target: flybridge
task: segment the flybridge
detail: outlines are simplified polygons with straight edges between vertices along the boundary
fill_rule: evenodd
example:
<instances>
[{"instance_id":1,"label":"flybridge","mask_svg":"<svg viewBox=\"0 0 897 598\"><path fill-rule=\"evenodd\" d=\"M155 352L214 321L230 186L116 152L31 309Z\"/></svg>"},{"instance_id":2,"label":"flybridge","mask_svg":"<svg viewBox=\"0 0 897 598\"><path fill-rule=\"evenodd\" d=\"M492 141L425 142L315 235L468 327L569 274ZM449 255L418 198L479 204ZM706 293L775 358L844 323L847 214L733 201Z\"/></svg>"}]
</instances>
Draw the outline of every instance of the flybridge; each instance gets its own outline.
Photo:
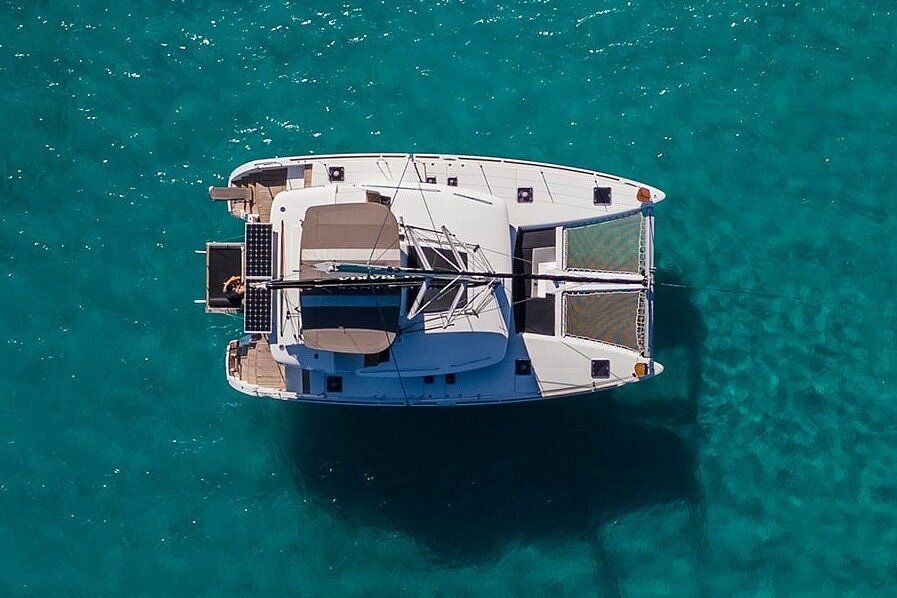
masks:
<instances>
[{"instance_id":1,"label":"flybridge","mask_svg":"<svg viewBox=\"0 0 897 598\"><path fill-rule=\"evenodd\" d=\"M377 257L364 263L332 261L316 262L302 260L304 266L313 268L314 272L300 271L299 279L271 281L268 288L318 288L337 289L345 287L358 288L362 281L372 287L418 287L405 317L410 321L445 297L453 297L441 327L449 327L460 307L464 313L476 314L476 308L481 308L489 302L491 295L488 288L469 299L464 296L470 288L496 285L496 278L489 270L477 271L466 270L468 262L486 268L490 267L488 260L478 254L479 248L458 242L444 226L433 240L420 236L413 228L397 222L387 207L381 203L353 204L358 213L339 205L343 217L356 222L381 223L380 227L366 226L369 243L364 243L356 236L350 242L355 252ZM424 264L424 268L411 268L402 264L401 255L413 254L416 263ZM348 247L331 248L330 253L336 255L349 255ZM446 265L446 269L434 269L433 264L437 258ZM317 207L325 215L317 217L320 222L332 208L328 207ZM408 243L404 246L400 245L402 235ZM308 256L303 242L302 251L303 257ZM316 256L327 255L319 252Z\"/></svg>"},{"instance_id":2,"label":"flybridge","mask_svg":"<svg viewBox=\"0 0 897 598\"><path fill-rule=\"evenodd\" d=\"M228 347L228 382L242 392L293 400L366 404L443 405L495 403L585 393L645 379L663 370L653 359L653 205L664 197L658 189L592 171L505 159L399 154L299 157L251 163L234 170L227 188L211 190L212 198L227 202L230 212L246 220L245 243L207 245L207 310L244 313L244 337ZM237 304L227 283L236 277L241 284Z\"/></svg>"}]
</instances>

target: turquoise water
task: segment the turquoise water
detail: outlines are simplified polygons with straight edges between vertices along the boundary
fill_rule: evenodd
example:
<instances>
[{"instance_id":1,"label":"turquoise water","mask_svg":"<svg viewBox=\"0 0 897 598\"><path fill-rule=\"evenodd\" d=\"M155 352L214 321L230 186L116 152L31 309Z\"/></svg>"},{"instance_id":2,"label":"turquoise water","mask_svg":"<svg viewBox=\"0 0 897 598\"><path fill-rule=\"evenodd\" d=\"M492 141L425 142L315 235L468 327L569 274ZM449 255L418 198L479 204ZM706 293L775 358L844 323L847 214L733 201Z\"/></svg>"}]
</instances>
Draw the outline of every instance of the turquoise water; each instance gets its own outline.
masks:
<instances>
[{"instance_id":1,"label":"turquoise water","mask_svg":"<svg viewBox=\"0 0 897 598\"><path fill-rule=\"evenodd\" d=\"M0 175L0 259L5 303L0 420L0 593L46 595L489 595L893 595L897 589L897 331L897 248L893 208L897 149L897 13L890 2L616 2L211 2L112 3L8 0L0 6ZM222 347L240 328L240 321L206 316L191 300L202 296L203 258L192 253L206 241L235 238L242 228L204 193L240 162L274 155L372 150L432 151L511 156L594 168L650 182L669 194L658 208L657 253L662 281L700 289L663 288L658 295L657 354L668 368L661 378L617 392L545 404L457 411L378 411L283 404L231 392L222 375Z\"/></svg>"}]
</instances>

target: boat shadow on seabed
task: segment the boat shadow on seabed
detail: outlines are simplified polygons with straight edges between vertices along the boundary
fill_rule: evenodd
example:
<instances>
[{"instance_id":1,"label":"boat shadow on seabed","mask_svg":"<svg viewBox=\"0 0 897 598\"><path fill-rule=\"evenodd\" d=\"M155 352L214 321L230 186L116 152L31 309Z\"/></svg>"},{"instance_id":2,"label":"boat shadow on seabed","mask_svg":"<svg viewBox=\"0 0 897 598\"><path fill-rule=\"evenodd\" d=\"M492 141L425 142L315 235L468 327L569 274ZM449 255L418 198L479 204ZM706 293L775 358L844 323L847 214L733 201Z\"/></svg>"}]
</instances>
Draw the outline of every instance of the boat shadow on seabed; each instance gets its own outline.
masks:
<instances>
[{"instance_id":1,"label":"boat shadow on seabed","mask_svg":"<svg viewBox=\"0 0 897 598\"><path fill-rule=\"evenodd\" d=\"M507 545L535 540L562 541L576 539L597 542L596 565L604 588L613 589L615 576L600 545L602 523L646 506L684 502L692 515L692 527L703 527L703 502L697 475L697 399L700 388L701 352L705 335L700 315L687 289L658 288L655 349L662 362L667 350L694 363L666 363L667 369L641 401L639 386L572 399L504 406L455 409L365 408L307 405L297 408L293 452L297 482L304 494L358 524L381 526L407 532L427 548L432 559L444 565L459 566L499 557ZM673 396L663 390L663 380L677 370L689 397ZM666 274L658 279L678 284L678 276Z\"/></svg>"}]
</instances>

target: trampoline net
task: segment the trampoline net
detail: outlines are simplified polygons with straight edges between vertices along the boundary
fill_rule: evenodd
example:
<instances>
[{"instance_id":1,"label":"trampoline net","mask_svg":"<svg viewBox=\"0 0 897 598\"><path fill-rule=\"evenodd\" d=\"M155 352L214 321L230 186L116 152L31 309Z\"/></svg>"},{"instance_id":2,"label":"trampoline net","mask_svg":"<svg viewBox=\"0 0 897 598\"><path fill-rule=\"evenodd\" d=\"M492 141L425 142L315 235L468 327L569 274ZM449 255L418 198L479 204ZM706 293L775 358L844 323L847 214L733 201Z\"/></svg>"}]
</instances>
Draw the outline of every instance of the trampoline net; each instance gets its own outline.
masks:
<instances>
[{"instance_id":1,"label":"trampoline net","mask_svg":"<svg viewBox=\"0 0 897 598\"><path fill-rule=\"evenodd\" d=\"M619 292L565 293L564 318L564 334L620 346L643 353L645 348L645 322L646 296L644 291Z\"/></svg>"},{"instance_id":2,"label":"trampoline net","mask_svg":"<svg viewBox=\"0 0 897 598\"><path fill-rule=\"evenodd\" d=\"M565 232L564 254L566 268L573 270L644 273L645 262L644 239L644 218L640 212L631 215L583 226L567 228Z\"/></svg>"}]
</instances>

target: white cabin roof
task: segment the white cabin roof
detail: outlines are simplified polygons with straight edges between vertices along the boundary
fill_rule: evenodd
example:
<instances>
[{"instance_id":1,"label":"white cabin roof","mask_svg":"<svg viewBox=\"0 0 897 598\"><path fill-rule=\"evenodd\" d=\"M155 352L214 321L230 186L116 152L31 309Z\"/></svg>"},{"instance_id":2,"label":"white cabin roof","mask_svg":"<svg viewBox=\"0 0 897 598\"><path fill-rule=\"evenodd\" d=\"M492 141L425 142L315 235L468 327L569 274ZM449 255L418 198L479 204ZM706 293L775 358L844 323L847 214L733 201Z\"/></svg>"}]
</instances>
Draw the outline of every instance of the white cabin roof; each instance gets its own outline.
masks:
<instances>
[{"instance_id":1,"label":"white cabin roof","mask_svg":"<svg viewBox=\"0 0 897 598\"><path fill-rule=\"evenodd\" d=\"M275 234L280 236L277 262L283 278L301 278L309 266L302 240L308 209L322 206L368 202L372 193L389 200L391 213L404 229L408 227L425 230L419 236L425 240L428 231L441 232L443 226L464 246L477 247L478 260L470 261L470 268L503 272L510 271L512 258L511 231L505 202L484 194L445 186L416 183L398 186L356 183L284 191L277 195L272 205L271 220ZM440 313L423 313L404 325L397 337L381 335L385 346L378 347L376 352L391 344L393 362L401 364L404 376L416 371L420 375L479 368L501 360L507 348L510 313L510 289L500 282L484 299L488 303L479 315L453 318L450 326L445 326L445 315ZM298 289L284 290L283 310L292 310L290 319L281 318L281 326L275 327L279 345L286 347L277 359L293 365L310 361L310 355L329 346L351 353L346 335L359 335L358 331L348 331L341 336L315 334L306 339L300 310L294 309L302 303ZM360 373L372 376L396 376L395 365L387 363L367 368ZM407 254L410 248L406 239L401 248ZM402 317L407 313L409 298L402 309ZM488 268L477 266L484 260L488 261ZM368 348L377 343L363 343ZM473 298L475 289L467 291Z\"/></svg>"}]
</instances>

